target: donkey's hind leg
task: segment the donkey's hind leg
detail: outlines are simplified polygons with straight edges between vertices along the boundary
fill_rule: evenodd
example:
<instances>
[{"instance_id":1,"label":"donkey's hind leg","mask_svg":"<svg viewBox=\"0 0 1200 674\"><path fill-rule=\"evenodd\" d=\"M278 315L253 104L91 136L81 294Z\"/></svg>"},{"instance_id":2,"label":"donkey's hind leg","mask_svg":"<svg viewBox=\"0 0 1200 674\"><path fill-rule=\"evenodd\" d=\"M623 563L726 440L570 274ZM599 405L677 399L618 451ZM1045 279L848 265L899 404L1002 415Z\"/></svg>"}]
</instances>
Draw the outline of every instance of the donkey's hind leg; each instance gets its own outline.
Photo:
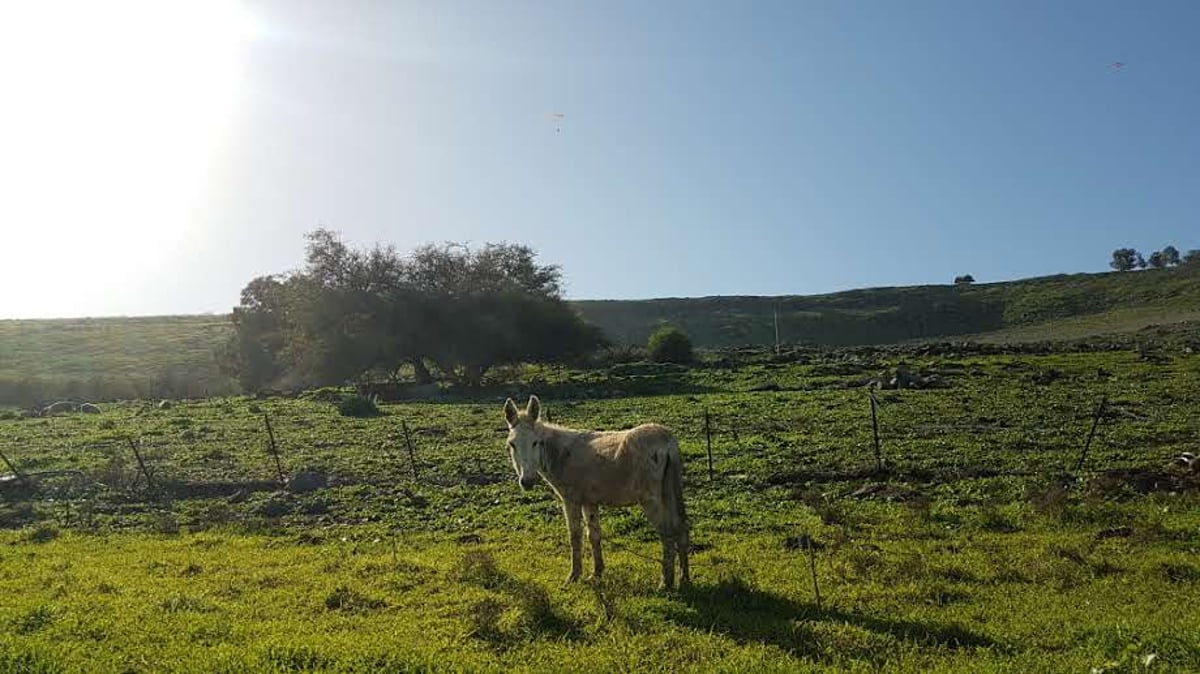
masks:
<instances>
[{"instance_id":1,"label":"donkey's hind leg","mask_svg":"<svg viewBox=\"0 0 1200 674\"><path fill-rule=\"evenodd\" d=\"M687 523L684 523L679 530L679 533L676 539L676 544L681 573L680 580L681 585L686 585L691 583L689 561L690 545L690 537Z\"/></svg>"},{"instance_id":2,"label":"donkey's hind leg","mask_svg":"<svg viewBox=\"0 0 1200 674\"><path fill-rule=\"evenodd\" d=\"M595 505L584 505L582 511L587 527L587 534L591 549L593 561L594 576L597 580L602 576L604 569L604 563L601 548L601 532L599 520L599 507Z\"/></svg>"},{"instance_id":3,"label":"donkey's hind leg","mask_svg":"<svg viewBox=\"0 0 1200 674\"><path fill-rule=\"evenodd\" d=\"M675 560L677 549L677 532L673 522L671 514L661 501L657 499L648 499L642 502L642 506L648 518L658 533L662 543L662 580L659 588L673 589L675 584L674 574Z\"/></svg>"},{"instance_id":4,"label":"donkey's hind leg","mask_svg":"<svg viewBox=\"0 0 1200 674\"><path fill-rule=\"evenodd\" d=\"M675 585L674 570L677 544L675 540L668 536L661 536L662 546L662 581L660 587L667 590L673 590Z\"/></svg>"}]
</instances>

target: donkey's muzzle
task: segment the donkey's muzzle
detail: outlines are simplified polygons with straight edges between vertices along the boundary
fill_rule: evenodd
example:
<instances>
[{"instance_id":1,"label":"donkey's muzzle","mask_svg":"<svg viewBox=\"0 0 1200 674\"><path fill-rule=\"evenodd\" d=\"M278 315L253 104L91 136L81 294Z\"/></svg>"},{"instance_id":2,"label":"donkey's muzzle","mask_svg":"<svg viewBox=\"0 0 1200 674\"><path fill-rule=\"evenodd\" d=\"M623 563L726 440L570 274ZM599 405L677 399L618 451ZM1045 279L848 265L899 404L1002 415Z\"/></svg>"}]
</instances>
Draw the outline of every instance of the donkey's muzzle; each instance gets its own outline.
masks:
<instances>
[{"instance_id":1,"label":"donkey's muzzle","mask_svg":"<svg viewBox=\"0 0 1200 674\"><path fill-rule=\"evenodd\" d=\"M520 485L523 490L528 490L535 486L536 482L536 477L520 477L519 480Z\"/></svg>"}]
</instances>

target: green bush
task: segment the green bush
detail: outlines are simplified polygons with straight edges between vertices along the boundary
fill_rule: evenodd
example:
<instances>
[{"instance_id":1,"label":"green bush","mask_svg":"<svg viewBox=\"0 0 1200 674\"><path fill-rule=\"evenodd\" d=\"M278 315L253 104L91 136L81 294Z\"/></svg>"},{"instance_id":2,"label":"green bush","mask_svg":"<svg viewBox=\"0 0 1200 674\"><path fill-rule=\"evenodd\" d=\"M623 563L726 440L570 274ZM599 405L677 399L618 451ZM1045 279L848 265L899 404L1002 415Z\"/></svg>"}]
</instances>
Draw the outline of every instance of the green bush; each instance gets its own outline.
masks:
<instances>
[{"instance_id":1,"label":"green bush","mask_svg":"<svg viewBox=\"0 0 1200 674\"><path fill-rule=\"evenodd\" d=\"M693 349L691 341L685 333L677 327L665 325L654 332L649 339L647 346L647 352L651 361L665 363L687 364L693 360Z\"/></svg>"},{"instance_id":2,"label":"green bush","mask_svg":"<svg viewBox=\"0 0 1200 674\"><path fill-rule=\"evenodd\" d=\"M370 417L379 415L381 413L374 401L369 398L359 395L347 395L342 398L338 406L339 413L343 416L354 417Z\"/></svg>"}]
</instances>

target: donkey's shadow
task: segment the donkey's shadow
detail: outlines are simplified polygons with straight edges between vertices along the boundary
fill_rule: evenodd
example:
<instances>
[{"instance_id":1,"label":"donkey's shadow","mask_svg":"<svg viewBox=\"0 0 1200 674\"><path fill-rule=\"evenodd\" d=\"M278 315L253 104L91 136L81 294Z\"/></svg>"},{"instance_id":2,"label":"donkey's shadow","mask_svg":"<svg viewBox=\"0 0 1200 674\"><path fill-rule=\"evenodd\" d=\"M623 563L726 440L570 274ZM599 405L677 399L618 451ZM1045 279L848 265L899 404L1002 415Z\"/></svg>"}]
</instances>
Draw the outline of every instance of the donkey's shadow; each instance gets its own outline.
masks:
<instances>
[{"instance_id":1,"label":"donkey's shadow","mask_svg":"<svg viewBox=\"0 0 1200 674\"><path fill-rule=\"evenodd\" d=\"M723 634L741 643L767 643L798 655L819 656L822 649L817 637L801 621L826 621L852 625L873 632L890 635L898 640L917 645L955 649L999 646L989 638L956 625L907 621L859 614L833 608L823 608L753 588L737 578L708 585L695 585L681 589L678 595L680 601L672 602L663 616L671 622L697 629Z\"/></svg>"}]
</instances>

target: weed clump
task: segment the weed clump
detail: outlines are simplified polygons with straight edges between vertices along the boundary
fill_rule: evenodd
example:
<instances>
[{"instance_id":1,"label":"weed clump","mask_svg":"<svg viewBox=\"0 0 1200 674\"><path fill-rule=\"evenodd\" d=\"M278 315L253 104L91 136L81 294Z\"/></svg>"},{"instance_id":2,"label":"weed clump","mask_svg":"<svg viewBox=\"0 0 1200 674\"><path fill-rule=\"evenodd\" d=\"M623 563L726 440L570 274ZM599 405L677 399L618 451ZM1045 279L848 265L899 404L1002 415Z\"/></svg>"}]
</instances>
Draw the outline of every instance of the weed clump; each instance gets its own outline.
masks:
<instances>
[{"instance_id":1,"label":"weed clump","mask_svg":"<svg viewBox=\"0 0 1200 674\"><path fill-rule=\"evenodd\" d=\"M1200 579L1200 570L1195 566L1186 563L1162 562L1155 566L1155 572L1166 581L1174 583L1195 582Z\"/></svg>"},{"instance_id":2,"label":"weed clump","mask_svg":"<svg viewBox=\"0 0 1200 674\"><path fill-rule=\"evenodd\" d=\"M42 604L38 606L16 619L13 626L16 633L24 635L31 634L38 631L51 624L58 618L58 611L47 605Z\"/></svg>"},{"instance_id":3,"label":"weed clump","mask_svg":"<svg viewBox=\"0 0 1200 674\"><path fill-rule=\"evenodd\" d=\"M346 417L365 418L379 416L381 412L373 400L364 396L358 395L347 395L342 397L338 405L339 414Z\"/></svg>"},{"instance_id":4,"label":"weed clump","mask_svg":"<svg viewBox=\"0 0 1200 674\"><path fill-rule=\"evenodd\" d=\"M325 598L324 605L329 610L352 612L361 612L382 609L387 605L384 600L367 596L343 585L338 587Z\"/></svg>"},{"instance_id":5,"label":"weed clump","mask_svg":"<svg viewBox=\"0 0 1200 674\"><path fill-rule=\"evenodd\" d=\"M314 649L302 646L280 646L274 645L269 647L263 655L263 659L274 669L283 671L308 672L324 670L332 666L333 662L328 658Z\"/></svg>"},{"instance_id":6,"label":"weed clump","mask_svg":"<svg viewBox=\"0 0 1200 674\"><path fill-rule=\"evenodd\" d=\"M485 551L470 551L465 554L458 564L453 574L458 581L477 585L486 589L499 589L505 582L507 578L498 568L493 557Z\"/></svg>"},{"instance_id":7,"label":"weed clump","mask_svg":"<svg viewBox=\"0 0 1200 674\"><path fill-rule=\"evenodd\" d=\"M59 537L60 533L58 528L48 524L40 524L28 533L27 540L34 543L45 543L53 540Z\"/></svg>"},{"instance_id":8,"label":"weed clump","mask_svg":"<svg viewBox=\"0 0 1200 674\"><path fill-rule=\"evenodd\" d=\"M160 601L159 608L163 611L168 613L185 612L207 613L216 609L200 599L183 595L176 595Z\"/></svg>"}]
</instances>

